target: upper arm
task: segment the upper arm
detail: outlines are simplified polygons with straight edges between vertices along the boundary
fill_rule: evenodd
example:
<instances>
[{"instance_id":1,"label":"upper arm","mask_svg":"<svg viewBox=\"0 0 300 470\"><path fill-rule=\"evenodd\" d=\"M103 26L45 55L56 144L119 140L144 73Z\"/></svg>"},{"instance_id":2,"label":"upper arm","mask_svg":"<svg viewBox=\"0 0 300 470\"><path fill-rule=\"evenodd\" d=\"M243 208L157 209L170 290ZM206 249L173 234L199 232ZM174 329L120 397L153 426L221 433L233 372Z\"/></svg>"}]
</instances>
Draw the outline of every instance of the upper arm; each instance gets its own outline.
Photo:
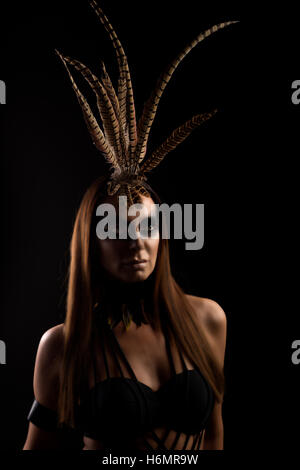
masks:
<instances>
[{"instance_id":1,"label":"upper arm","mask_svg":"<svg viewBox=\"0 0 300 470\"><path fill-rule=\"evenodd\" d=\"M63 353L63 325L58 325L46 331L41 338L38 348L35 363L33 383L34 394L37 401L47 407L56 411L57 409L58 394L59 390L59 369Z\"/></svg>"},{"instance_id":2,"label":"upper arm","mask_svg":"<svg viewBox=\"0 0 300 470\"><path fill-rule=\"evenodd\" d=\"M208 339L212 345L215 352L215 356L218 363L222 370L224 366L225 352L226 346L227 326L227 322L226 315L224 311L220 305L216 302L210 299L205 299L205 312L204 319L205 317L206 330Z\"/></svg>"},{"instance_id":3,"label":"upper arm","mask_svg":"<svg viewBox=\"0 0 300 470\"><path fill-rule=\"evenodd\" d=\"M204 437L200 449L203 450L223 450L224 444L224 440L223 436L224 432L223 426L222 411L222 403L215 402L214 406L204 430Z\"/></svg>"},{"instance_id":4,"label":"upper arm","mask_svg":"<svg viewBox=\"0 0 300 470\"><path fill-rule=\"evenodd\" d=\"M215 356L216 361L222 370L224 366L227 330L227 321L225 312L219 304L215 301L210 299L193 296L187 296L189 301L197 315L197 319Z\"/></svg>"},{"instance_id":5,"label":"upper arm","mask_svg":"<svg viewBox=\"0 0 300 470\"><path fill-rule=\"evenodd\" d=\"M225 352L226 346L227 324L226 314L220 305L216 302L210 299L195 297L191 297L190 301L193 306L196 313L199 324L204 332L213 353L216 361L222 371L224 367ZM215 403L208 422L206 426L202 443L201 449L210 450L208 449L223 450L223 430L222 407L222 403L215 401Z\"/></svg>"},{"instance_id":6,"label":"upper arm","mask_svg":"<svg viewBox=\"0 0 300 470\"><path fill-rule=\"evenodd\" d=\"M44 333L40 341L36 356L33 383L34 397L40 404L52 410L57 412L57 408L59 387L59 368L61 361L63 349L63 325L57 325ZM30 422L29 424L27 438L23 450L55 448L59 445L57 432L50 432L43 429Z\"/></svg>"}]
</instances>

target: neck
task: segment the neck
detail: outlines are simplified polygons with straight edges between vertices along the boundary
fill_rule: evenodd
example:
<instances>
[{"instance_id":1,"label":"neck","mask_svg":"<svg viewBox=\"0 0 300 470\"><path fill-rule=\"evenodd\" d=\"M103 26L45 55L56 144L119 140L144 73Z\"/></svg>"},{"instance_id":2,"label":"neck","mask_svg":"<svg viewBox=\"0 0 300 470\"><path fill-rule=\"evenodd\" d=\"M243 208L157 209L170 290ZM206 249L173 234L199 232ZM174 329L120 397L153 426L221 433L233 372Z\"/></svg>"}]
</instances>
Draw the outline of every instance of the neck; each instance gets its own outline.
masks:
<instances>
[{"instance_id":1,"label":"neck","mask_svg":"<svg viewBox=\"0 0 300 470\"><path fill-rule=\"evenodd\" d=\"M128 329L132 321L139 327L142 323L149 324L149 315L151 315L153 310L152 306L153 294L153 280L148 278L147 280L134 283L128 283L117 280L110 280L106 279L102 289L103 294L99 300L96 310L97 317L106 324L113 328L121 321L123 321L125 328Z\"/></svg>"}]
</instances>

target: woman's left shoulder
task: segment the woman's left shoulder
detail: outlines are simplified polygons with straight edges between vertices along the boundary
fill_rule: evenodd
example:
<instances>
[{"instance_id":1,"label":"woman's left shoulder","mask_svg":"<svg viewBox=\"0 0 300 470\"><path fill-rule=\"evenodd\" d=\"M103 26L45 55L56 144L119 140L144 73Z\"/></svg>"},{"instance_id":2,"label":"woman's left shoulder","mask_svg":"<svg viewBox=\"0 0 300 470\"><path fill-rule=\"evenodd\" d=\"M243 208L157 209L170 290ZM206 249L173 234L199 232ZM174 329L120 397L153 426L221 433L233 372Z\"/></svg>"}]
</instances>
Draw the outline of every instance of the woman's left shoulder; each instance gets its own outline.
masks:
<instances>
[{"instance_id":1,"label":"woman's left shoulder","mask_svg":"<svg viewBox=\"0 0 300 470\"><path fill-rule=\"evenodd\" d=\"M227 330L227 322L225 313L221 306L215 300L190 295L186 295L187 299L195 312L199 325L206 334L206 338L211 347L214 352L216 359L220 365L220 368L224 366Z\"/></svg>"},{"instance_id":2,"label":"woman's left shoulder","mask_svg":"<svg viewBox=\"0 0 300 470\"><path fill-rule=\"evenodd\" d=\"M192 295L186 294L187 299L193 308L201 325L207 328L212 335L221 334L226 331L226 326L227 322L226 315L222 307L215 301L211 299L207 298L200 297Z\"/></svg>"}]
</instances>

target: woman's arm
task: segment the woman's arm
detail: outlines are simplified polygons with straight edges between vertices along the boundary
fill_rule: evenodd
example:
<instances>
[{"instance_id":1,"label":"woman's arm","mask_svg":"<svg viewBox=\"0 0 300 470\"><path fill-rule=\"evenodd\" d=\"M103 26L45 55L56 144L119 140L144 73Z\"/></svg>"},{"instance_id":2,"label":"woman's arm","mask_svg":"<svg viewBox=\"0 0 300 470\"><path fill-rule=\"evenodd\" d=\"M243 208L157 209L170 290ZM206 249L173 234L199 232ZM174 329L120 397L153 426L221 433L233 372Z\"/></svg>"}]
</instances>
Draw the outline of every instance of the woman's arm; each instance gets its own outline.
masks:
<instances>
[{"instance_id":1,"label":"woman's arm","mask_svg":"<svg viewBox=\"0 0 300 470\"><path fill-rule=\"evenodd\" d=\"M59 384L59 366L61 362L63 349L63 324L54 327L45 332L40 341L36 357L33 382L34 396L38 403L55 412L57 411ZM56 449L60 447L59 431L49 431L30 422L29 424L27 437L23 449L25 450Z\"/></svg>"},{"instance_id":2,"label":"woman's arm","mask_svg":"<svg viewBox=\"0 0 300 470\"><path fill-rule=\"evenodd\" d=\"M204 435L201 445L200 450L223 450L224 446L224 435L223 428L222 409L222 405L216 402L212 412L208 423L205 428Z\"/></svg>"},{"instance_id":3,"label":"woman's arm","mask_svg":"<svg viewBox=\"0 0 300 470\"><path fill-rule=\"evenodd\" d=\"M207 333L207 338L215 354L216 361L222 370L224 366L224 362L226 343L227 323L225 313L218 303L212 300L199 298L198 305L198 312L199 318ZM222 403L215 402L215 404L205 430L203 439L201 445L201 450L223 450L224 446L224 434L222 414Z\"/></svg>"}]
</instances>

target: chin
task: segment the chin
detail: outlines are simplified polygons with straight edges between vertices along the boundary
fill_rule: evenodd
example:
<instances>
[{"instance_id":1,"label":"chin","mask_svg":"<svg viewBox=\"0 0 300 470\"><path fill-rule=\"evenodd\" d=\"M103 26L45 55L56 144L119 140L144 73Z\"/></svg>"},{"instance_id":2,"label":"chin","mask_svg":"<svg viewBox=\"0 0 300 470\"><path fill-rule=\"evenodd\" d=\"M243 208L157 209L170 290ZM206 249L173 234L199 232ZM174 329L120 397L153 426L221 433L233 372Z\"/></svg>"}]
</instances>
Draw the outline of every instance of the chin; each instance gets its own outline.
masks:
<instances>
[{"instance_id":1,"label":"chin","mask_svg":"<svg viewBox=\"0 0 300 470\"><path fill-rule=\"evenodd\" d=\"M138 272L133 272L129 274L129 273L125 275L121 276L119 274L118 279L121 281L131 283L143 281L147 279L149 277L150 273L146 273L137 271Z\"/></svg>"},{"instance_id":2,"label":"chin","mask_svg":"<svg viewBox=\"0 0 300 470\"><path fill-rule=\"evenodd\" d=\"M137 273L130 276L124 277L124 281L127 282L137 282L146 280L149 276L141 273Z\"/></svg>"}]
</instances>

